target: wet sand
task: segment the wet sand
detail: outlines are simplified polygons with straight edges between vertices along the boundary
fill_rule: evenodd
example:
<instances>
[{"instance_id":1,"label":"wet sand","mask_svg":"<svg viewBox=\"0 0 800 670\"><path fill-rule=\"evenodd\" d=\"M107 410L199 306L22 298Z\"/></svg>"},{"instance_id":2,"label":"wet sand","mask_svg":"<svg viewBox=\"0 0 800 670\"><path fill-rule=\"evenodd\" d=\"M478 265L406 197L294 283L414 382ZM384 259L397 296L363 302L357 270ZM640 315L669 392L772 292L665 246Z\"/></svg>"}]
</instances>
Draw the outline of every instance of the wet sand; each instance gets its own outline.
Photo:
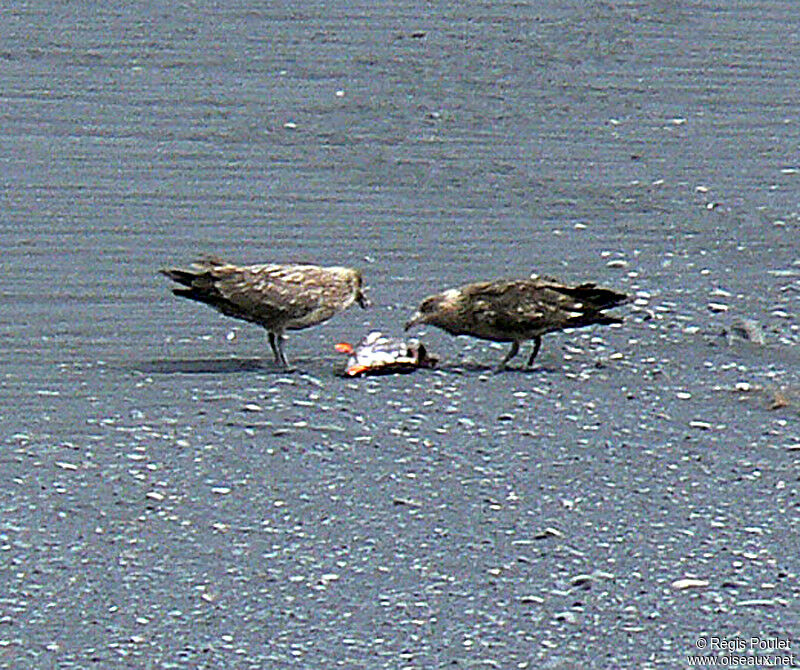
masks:
<instances>
[{"instance_id":1,"label":"wet sand","mask_svg":"<svg viewBox=\"0 0 800 670\"><path fill-rule=\"evenodd\" d=\"M0 666L12 668L126 667L193 668L684 667L700 636L786 638L798 630L798 510L800 287L798 116L800 22L794 3L771 0L737 8L708 3L315 3L270 9L242 4L219 10L206 3L139 10L80 10L55 3L7 9L1 27L3 166L0 386L4 475L0 514L4 583L0 622ZM333 344L378 328L396 335L422 296L468 280L535 272L574 281L593 280L636 295L623 326L546 336L534 371L491 372L504 351L486 343L421 330L425 345L443 359L440 370L369 380L344 380ZM356 265L364 271L374 308L350 311L288 340L291 374L274 368L263 331L172 296L157 268L187 262L203 252L242 262L303 261ZM744 318L759 324L765 344L742 340L734 327ZM695 577L708 585L679 589L673 583Z\"/></svg>"}]
</instances>

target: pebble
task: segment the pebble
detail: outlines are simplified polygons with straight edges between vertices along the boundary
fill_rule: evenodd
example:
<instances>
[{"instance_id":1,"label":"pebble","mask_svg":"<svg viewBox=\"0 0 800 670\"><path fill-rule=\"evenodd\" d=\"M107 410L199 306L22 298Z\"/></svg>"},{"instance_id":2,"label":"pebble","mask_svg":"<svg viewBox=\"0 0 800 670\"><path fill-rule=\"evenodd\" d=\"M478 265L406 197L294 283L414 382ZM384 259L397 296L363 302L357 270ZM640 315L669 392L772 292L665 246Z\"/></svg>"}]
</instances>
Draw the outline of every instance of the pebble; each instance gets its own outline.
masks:
<instances>
[{"instance_id":1,"label":"pebble","mask_svg":"<svg viewBox=\"0 0 800 670\"><path fill-rule=\"evenodd\" d=\"M741 607L773 607L778 604L776 600L772 599L752 599L748 600L737 601L737 605Z\"/></svg>"},{"instance_id":2,"label":"pebble","mask_svg":"<svg viewBox=\"0 0 800 670\"><path fill-rule=\"evenodd\" d=\"M539 596L529 594L529 595L520 596L519 601L522 603L530 603L543 604L545 601L545 599Z\"/></svg>"},{"instance_id":3,"label":"pebble","mask_svg":"<svg viewBox=\"0 0 800 670\"><path fill-rule=\"evenodd\" d=\"M761 535L765 532L764 531L761 527L754 526L750 526L748 527L744 527L742 531L753 534Z\"/></svg>"},{"instance_id":4,"label":"pebble","mask_svg":"<svg viewBox=\"0 0 800 670\"><path fill-rule=\"evenodd\" d=\"M683 590L693 588L703 588L709 586L709 582L708 580L693 578L684 578L673 581L671 585L675 590Z\"/></svg>"},{"instance_id":5,"label":"pebble","mask_svg":"<svg viewBox=\"0 0 800 670\"><path fill-rule=\"evenodd\" d=\"M765 345L765 337L762 329L760 325L757 321L750 319L739 319L731 325L731 336L729 340L736 336L759 345Z\"/></svg>"},{"instance_id":6,"label":"pebble","mask_svg":"<svg viewBox=\"0 0 800 670\"><path fill-rule=\"evenodd\" d=\"M696 428L702 430L711 430L713 426L709 423L704 421L697 420L689 421L689 426L692 428Z\"/></svg>"}]
</instances>

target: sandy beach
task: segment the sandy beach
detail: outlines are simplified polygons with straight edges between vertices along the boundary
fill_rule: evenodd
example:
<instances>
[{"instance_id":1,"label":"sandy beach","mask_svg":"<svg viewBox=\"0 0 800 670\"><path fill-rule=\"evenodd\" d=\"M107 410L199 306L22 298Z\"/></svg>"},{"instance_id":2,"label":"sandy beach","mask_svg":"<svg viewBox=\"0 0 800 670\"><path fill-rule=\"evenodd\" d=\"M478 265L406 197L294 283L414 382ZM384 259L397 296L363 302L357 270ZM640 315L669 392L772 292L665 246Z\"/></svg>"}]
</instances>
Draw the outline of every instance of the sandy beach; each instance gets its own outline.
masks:
<instances>
[{"instance_id":1,"label":"sandy beach","mask_svg":"<svg viewBox=\"0 0 800 670\"><path fill-rule=\"evenodd\" d=\"M774 654L798 653L800 492L800 120L798 116L800 17L794 2L415 2L392 3L158 4L147 9L13 3L1 12L2 138L0 417L4 481L0 496L0 667L28 668L503 668L684 668L696 653L720 657L764 653L749 640L778 640ZM508 346L449 336L431 327L414 332L441 361L438 369L371 379L345 379L335 342L356 342L374 328L396 336L423 296L471 281L533 273L598 283L633 295L618 326L547 335L533 370L522 370L526 349L505 374L492 371ZM275 367L263 330L174 297L159 268L187 263L207 252L241 263L304 262L361 268L372 304L290 336L291 372Z\"/></svg>"}]
</instances>

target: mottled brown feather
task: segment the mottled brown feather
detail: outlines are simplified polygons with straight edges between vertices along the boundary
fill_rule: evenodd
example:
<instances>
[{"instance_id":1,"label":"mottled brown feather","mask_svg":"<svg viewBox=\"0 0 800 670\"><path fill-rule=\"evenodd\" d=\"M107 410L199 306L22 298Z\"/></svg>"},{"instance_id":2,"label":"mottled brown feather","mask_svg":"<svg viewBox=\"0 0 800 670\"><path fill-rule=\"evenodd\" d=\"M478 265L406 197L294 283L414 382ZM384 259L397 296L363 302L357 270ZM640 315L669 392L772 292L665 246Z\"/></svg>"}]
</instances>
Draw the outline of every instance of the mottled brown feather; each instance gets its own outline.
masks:
<instances>
[{"instance_id":1,"label":"mottled brown feather","mask_svg":"<svg viewBox=\"0 0 800 670\"><path fill-rule=\"evenodd\" d=\"M535 276L528 279L507 279L472 283L428 297L421 304L417 312L408 323L407 328L416 324L425 323L438 327L454 335L468 335L488 340L514 343L510 357L515 355L521 342L532 339L538 342L531 361L538 350L539 337L548 332L597 324L609 324L622 322L620 318L604 314L603 310L611 308L629 301L625 294L590 283L570 286L549 278Z\"/></svg>"},{"instance_id":2,"label":"mottled brown feather","mask_svg":"<svg viewBox=\"0 0 800 670\"><path fill-rule=\"evenodd\" d=\"M451 327L467 326L466 330L477 330L483 333L483 338L498 341L524 340L556 330L586 326L595 323L617 322L621 319L601 314L602 310L615 306L626 299L625 295L606 289L599 289L593 284L583 284L574 288L550 280L528 279L524 280L506 280L474 283L461 288L462 294L457 311L458 317Z\"/></svg>"},{"instance_id":3,"label":"mottled brown feather","mask_svg":"<svg viewBox=\"0 0 800 670\"><path fill-rule=\"evenodd\" d=\"M205 303L226 315L260 325L270 333L272 344L274 336L280 338L286 330L302 329L324 322L356 301L363 307L368 303L363 295L361 274L357 270L343 267L323 267L312 265L291 265L269 264L239 266L214 258L205 258L194 263L190 269L173 268L161 270L162 274L187 287L172 289L175 295ZM279 341L276 347L283 353Z\"/></svg>"}]
</instances>

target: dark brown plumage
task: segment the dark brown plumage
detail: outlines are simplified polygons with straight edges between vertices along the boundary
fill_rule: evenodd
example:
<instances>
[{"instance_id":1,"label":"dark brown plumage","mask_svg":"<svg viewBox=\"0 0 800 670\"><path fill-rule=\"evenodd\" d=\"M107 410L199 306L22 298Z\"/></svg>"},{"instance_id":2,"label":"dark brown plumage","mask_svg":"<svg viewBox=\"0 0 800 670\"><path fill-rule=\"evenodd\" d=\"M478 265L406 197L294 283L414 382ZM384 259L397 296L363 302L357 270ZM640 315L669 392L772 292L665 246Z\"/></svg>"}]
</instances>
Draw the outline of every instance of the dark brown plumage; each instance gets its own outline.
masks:
<instances>
[{"instance_id":1,"label":"dark brown plumage","mask_svg":"<svg viewBox=\"0 0 800 670\"><path fill-rule=\"evenodd\" d=\"M535 276L528 279L514 279L476 282L427 297L406 325L406 330L417 324L430 324L454 335L468 335L482 339L512 343L510 350L500 363L500 370L518 353L521 341L534 340L534 347L527 364L531 366L541 346L541 336L549 332L598 324L602 325L620 323L622 319L602 313L629 300L625 294L590 283L568 286L553 279Z\"/></svg>"},{"instance_id":2,"label":"dark brown plumage","mask_svg":"<svg viewBox=\"0 0 800 670\"><path fill-rule=\"evenodd\" d=\"M190 269L161 269L161 273L185 287L172 289L175 295L205 303L226 315L254 323L267 330L269 343L277 362L284 367L288 366L283 346L285 331L307 328L325 321L356 302L362 307L369 306L363 292L361 273L355 269L343 267L323 267L312 265L290 265L268 264L245 266L237 266L215 258L206 258L193 263Z\"/></svg>"}]
</instances>

